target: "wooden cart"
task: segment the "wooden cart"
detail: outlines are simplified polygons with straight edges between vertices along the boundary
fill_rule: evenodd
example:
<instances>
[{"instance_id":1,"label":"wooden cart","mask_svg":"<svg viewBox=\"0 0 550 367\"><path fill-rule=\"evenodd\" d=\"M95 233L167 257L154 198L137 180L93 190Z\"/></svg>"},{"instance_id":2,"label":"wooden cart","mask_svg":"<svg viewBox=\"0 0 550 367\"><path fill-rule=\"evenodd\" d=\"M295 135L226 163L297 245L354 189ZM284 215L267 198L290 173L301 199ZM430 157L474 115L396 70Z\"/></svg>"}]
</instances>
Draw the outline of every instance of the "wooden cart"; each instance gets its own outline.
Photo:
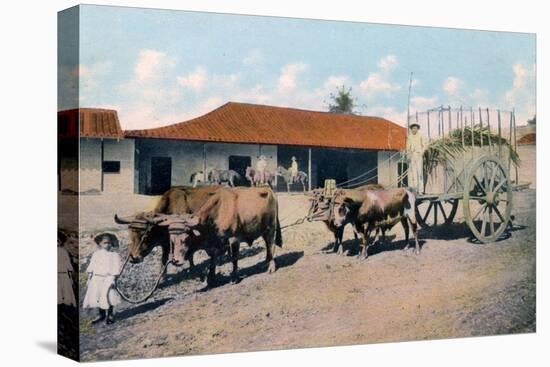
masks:
<instances>
[{"instance_id":1,"label":"wooden cart","mask_svg":"<svg viewBox=\"0 0 550 367\"><path fill-rule=\"evenodd\" d=\"M452 163L434 170L430 175L425 176L425 192L417 196L416 218L422 227L431 227L452 223L459 209L461 199L464 220L477 240L483 243L493 242L499 239L511 222L513 191L518 182L517 166L513 165L510 148L517 149L515 115L513 111L471 109L467 110L448 107L439 107L409 117L409 121L417 122L421 126L421 130L431 140L448 136L453 130L462 129L462 152L456 155ZM490 131L495 135L479 133L477 142L473 135L475 129ZM465 133L472 132L471 144L466 144Z\"/></svg>"}]
</instances>

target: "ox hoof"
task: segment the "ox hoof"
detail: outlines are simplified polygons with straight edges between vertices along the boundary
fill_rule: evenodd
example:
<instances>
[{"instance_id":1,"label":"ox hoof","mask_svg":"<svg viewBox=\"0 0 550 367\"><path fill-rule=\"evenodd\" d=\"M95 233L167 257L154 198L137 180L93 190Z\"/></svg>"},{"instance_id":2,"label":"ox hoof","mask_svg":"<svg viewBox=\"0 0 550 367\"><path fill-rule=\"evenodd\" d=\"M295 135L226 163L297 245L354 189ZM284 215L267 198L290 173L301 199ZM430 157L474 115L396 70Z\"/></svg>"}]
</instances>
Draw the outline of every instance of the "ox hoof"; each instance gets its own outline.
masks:
<instances>
[{"instance_id":1,"label":"ox hoof","mask_svg":"<svg viewBox=\"0 0 550 367\"><path fill-rule=\"evenodd\" d=\"M420 255L420 250L419 249L415 249L414 252L415 255Z\"/></svg>"},{"instance_id":2,"label":"ox hoof","mask_svg":"<svg viewBox=\"0 0 550 367\"><path fill-rule=\"evenodd\" d=\"M277 270L276 268L276 264L274 260L272 260L269 262L268 269L268 273L273 273Z\"/></svg>"},{"instance_id":3,"label":"ox hoof","mask_svg":"<svg viewBox=\"0 0 550 367\"><path fill-rule=\"evenodd\" d=\"M334 251L339 255L343 255L344 254L343 247L341 246L336 250L338 251Z\"/></svg>"}]
</instances>

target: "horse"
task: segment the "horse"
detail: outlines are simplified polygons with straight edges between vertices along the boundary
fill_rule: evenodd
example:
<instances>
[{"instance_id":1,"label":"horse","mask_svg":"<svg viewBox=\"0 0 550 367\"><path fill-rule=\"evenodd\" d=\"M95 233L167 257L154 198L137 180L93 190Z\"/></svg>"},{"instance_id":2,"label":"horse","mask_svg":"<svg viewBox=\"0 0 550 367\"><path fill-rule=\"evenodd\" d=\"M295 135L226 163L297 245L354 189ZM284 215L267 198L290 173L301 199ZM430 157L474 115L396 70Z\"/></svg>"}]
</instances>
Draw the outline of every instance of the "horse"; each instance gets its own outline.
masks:
<instances>
[{"instance_id":1,"label":"horse","mask_svg":"<svg viewBox=\"0 0 550 367\"><path fill-rule=\"evenodd\" d=\"M278 166L277 172L277 176L282 176L285 181L287 185L287 191L290 192L290 184L299 183L303 184L302 185L304 193L306 190L306 185L308 181L308 175L304 172L299 170L293 180L293 178L291 172L287 169L281 166Z\"/></svg>"},{"instance_id":2,"label":"horse","mask_svg":"<svg viewBox=\"0 0 550 367\"><path fill-rule=\"evenodd\" d=\"M246 168L246 172L245 176L246 178L250 183L250 187L262 185L261 184L261 177L260 172L258 172L255 168L249 166ZM273 183L275 176L271 171L265 170L264 169L265 183L266 183L271 187L273 187Z\"/></svg>"},{"instance_id":3,"label":"horse","mask_svg":"<svg viewBox=\"0 0 550 367\"><path fill-rule=\"evenodd\" d=\"M196 187L199 183L208 183L207 176L204 172L205 171L200 170L191 174L190 178L190 182L192 185L192 187Z\"/></svg>"},{"instance_id":4,"label":"horse","mask_svg":"<svg viewBox=\"0 0 550 367\"><path fill-rule=\"evenodd\" d=\"M209 172L208 177L208 181L211 183L218 184L227 183L231 187L235 187L235 180L239 180L241 177L236 171L232 170L226 170L214 169Z\"/></svg>"}]
</instances>

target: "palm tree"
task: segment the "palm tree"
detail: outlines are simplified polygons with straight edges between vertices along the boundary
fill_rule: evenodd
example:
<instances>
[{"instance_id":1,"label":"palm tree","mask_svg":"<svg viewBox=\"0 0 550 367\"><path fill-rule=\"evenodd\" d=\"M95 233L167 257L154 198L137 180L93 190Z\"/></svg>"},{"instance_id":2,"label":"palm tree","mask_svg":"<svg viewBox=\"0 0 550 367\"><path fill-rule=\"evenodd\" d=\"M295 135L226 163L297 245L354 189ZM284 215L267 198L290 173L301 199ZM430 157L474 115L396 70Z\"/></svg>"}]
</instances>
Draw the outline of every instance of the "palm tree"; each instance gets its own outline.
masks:
<instances>
[{"instance_id":1,"label":"palm tree","mask_svg":"<svg viewBox=\"0 0 550 367\"><path fill-rule=\"evenodd\" d=\"M337 92L335 93L337 94L331 93L329 97L331 101L328 106L329 112L335 113L354 114L358 114L355 110L356 104L356 100L351 94L352 88L346 88L343 84L340 88L336 88Z\"/></svg>"}]
</instances>

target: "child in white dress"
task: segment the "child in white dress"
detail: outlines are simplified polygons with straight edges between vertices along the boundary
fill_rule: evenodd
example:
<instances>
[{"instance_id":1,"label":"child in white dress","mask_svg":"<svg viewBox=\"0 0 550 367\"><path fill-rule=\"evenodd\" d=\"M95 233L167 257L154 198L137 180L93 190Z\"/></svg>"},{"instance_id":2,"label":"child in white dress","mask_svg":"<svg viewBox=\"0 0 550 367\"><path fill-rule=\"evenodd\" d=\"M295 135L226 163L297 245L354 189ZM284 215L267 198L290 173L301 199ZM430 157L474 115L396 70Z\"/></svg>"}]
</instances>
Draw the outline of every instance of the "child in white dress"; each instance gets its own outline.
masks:
<instances>
[{"instance_id":1,"label":"child in white dress","mask_svg":"<svg viewBox=\"0 0 550 367\"><path fill-rule=\"evenodd\" d=\"M83 305L84 308L98 308L100 316L91 322L96 323L106 320L106 324L110 324L114 322L114 316L113 307L120 303L120 296L113 288L115 281L121 270L121 258L117 252L112 251L113 248L118 248L118 240L116 236L110 233L102 233L93 238L100 249L93 253L87 269L88 277L88 286Z\"/></svg>"},{"instance_id":2,"label":"child in white dress","mask_svg":"<svg viewBox=\"0 0 550 367\"><path fill-rule=\"evenodd\" d=\"M64 246L67 241L67 237L64 232L58 231L57 240L57 251L58 259L57 263L58 271L57 270L58 278L58 298L57 296L58 305L64 305L74 307L76 307L76 302L73 287L73 279L74 269L68 252Z\"/></svg>"}]
</instances>

